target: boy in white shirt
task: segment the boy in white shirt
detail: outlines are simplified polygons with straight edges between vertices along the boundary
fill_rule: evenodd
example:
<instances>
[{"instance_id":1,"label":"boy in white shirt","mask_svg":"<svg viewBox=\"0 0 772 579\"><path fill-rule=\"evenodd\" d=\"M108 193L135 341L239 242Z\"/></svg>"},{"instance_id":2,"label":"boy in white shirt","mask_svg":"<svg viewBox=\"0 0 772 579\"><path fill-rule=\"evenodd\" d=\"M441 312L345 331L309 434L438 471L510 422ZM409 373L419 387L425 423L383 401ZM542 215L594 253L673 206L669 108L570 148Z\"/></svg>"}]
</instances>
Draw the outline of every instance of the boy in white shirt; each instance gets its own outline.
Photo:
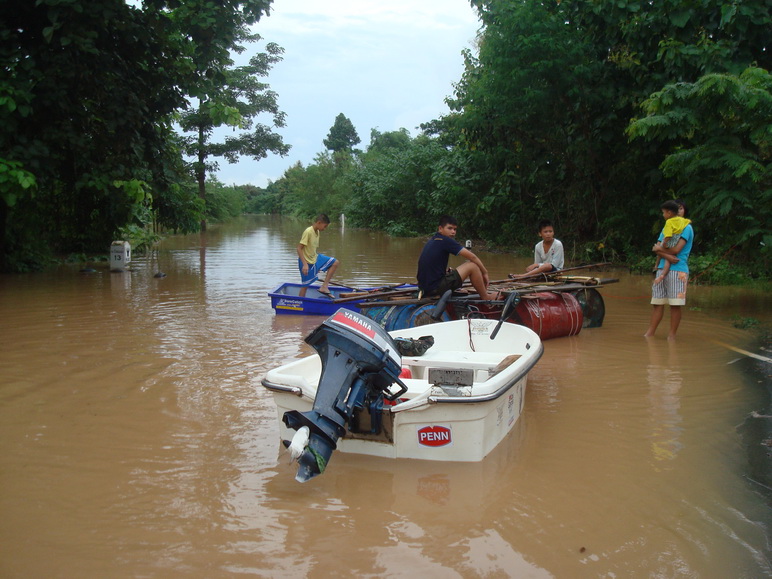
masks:
<instances>
[{"instance_id":1,"label":"boy in white shirt","mask_svg":"<svg viewBox=\"0 0 772 579\"><path fill-rule=\"evenodd\" d=\"M563 246L561 242L555 238L554 227L549 220L543 220L539 223L538 230L542 241L538 242L534 249L534 263L528 266L525 274L510 274L509 277L515 279L522 277L530 277L536 274L545 273L551 273L563 269L564 265L564 255Z\"/></svg>"}]
</instances>

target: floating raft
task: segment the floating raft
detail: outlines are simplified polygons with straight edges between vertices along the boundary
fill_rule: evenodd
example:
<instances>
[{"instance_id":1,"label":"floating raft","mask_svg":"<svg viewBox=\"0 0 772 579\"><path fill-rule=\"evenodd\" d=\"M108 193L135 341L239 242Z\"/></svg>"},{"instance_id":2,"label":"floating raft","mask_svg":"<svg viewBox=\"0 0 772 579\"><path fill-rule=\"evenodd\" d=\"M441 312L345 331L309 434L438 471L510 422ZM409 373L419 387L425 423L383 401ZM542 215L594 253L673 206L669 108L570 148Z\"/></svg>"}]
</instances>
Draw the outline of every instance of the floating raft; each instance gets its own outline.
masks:
<instances>
[{"instance_id":1,"label":"floating raft","mask_svg":"<svg viewBox=\"0 0 772 579\"><path fill-rule=\"evenodd\" d=\"M463 287L448 296L424 298L417 290L391 292L387 295L372 294L361 302L362 296L343 296L337 301L344 303L348 299L356 299L358 306L363 313L389 331L424 325L436 322L471 318L500 319L508 299L513 293L517 294L515 307L506 317L507 321L528 327L538 334L542 340L579 334L582 328L602 327L605 316L605 304L599 289L606 285L617 283L619 279L568 275L561 273L540 275L535 279L500 280L491 283L489 290L498 292L501 298L497 300L481 300L478 294L468 292L472 288Z\"/></svg>"}]
</instances>

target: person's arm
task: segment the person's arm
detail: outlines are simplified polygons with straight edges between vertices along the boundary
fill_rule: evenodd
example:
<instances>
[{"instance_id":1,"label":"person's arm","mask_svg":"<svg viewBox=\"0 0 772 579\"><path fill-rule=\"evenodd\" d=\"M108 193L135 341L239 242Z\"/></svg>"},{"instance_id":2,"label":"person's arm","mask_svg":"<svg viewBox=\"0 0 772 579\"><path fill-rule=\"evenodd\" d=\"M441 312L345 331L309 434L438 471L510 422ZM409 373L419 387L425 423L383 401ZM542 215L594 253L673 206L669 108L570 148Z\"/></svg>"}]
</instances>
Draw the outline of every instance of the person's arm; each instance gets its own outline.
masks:
<instances>
[{"instance_id":1,"label":"person's arm","mask_svg":"<svg viewBox=\"0 0 772 579\"><path fill-rule=\"evenodd\" d=\"M464 248L457 255L461 257L470 261L476 265L480 270L482 274L484 282L486 289L490 281L488 272L480 258L468 249Z\"/></svg>"},{"instance_id":2,"label":"person's arm","mask_svg":"<svg viewBox=\"0 0 772 579\"><path fill-rule=\"evenodd\" d=\"M669 248L658 242L652 248L652 250L658 257L663 258L671 263L676 263L680 260L676 256L683 248L686 244L686 240L682 237L674 246Z\"/></svg>"},{"instance_id":3,"label":"person's arm","mask_svg":"<svg viewBox=\"0 0 772 579\"><path fill-rule=\"evenodd\" d=\"M299 258L303 264L302 271L303 275L306 275L308 272L309 265L307 261L306 261L304 249L305 249L305 245L301 243L297 247L297 253Z\"/></svg>"},{"instance_id":4,"label":"person's arm","mask_svg":"<svg viewBox=\"0 0 772 579\"><path fill-rule=\"evenodd\" d=\"M547 262L547 257L543 247L543 242L538 242L534 248L534 262L525 268L526 274L529 275L537 274L552 268L545 268L541 267Z\"/></svg>"},{"instance_id":5,"label":"person's arm","mask_svg":"<svg viewBox=\"0 0 772 579\"><path fill-rule=\"evenodd\" d=\"M551 264L547 263L543 264L536 262L526 267L525 273L517 274L509 274L509 279L515 279L526 278L552 269Z\"/></svg>"}]
</instances>

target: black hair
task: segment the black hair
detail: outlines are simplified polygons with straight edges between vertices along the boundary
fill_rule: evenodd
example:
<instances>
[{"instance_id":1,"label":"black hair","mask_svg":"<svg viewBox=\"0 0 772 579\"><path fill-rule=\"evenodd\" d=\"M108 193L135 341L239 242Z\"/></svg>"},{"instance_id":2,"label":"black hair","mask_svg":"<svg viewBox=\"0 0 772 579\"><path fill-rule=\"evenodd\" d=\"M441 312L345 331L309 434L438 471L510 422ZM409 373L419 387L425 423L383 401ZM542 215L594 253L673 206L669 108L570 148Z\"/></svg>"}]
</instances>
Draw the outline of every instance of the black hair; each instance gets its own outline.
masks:
<instances>
[{"instance_id":1,"label":"black hair","mask_svg":"<svg viewBox=\"0 0 772 579\"><path fill-rule=\"evenodd\" d=\"M458 225L457 220L452 216L448 215L444 215L440 218L439 223L439 227L443 227L449 224L452 225Z\"/></svg>"},{"instance_id":2,"label":"black hair","mask_svg":"<svg viewBox=\"0 0 772 579\"><path fill-rule=\"evenodd\" d=\"M326 224L330 224L330 219L328 215L323 213L320 213L316 218L315 222L321 222Z\"/></svg>"},{"instance_id":3,"label":"black hair","mask_svg":"<svg viewBox=\"0 0 772 579\"><path fill-rule=\"evenodd\" d=\"M683 200L679 198L674 200L680 207L683 207L684 214L683 217L688 217L688 208L684 200Z\"/></svg>"},{"instance_id":4,"label":"black hair","mask_svg":"<svg viewBox=\"0 0 772 579\"><path fill-rule=\"evenodd\" d=\"M668 200L661 205L661 209L671 211L676 214L678 213L679 208L679 204L674 200Z\"/></svg>"},{"instance_id":5,"label":"black hair","mask_svg":"<svg viewBox=\"0 0 772 579\"><path fill-rule=\"evenodd\" d=\"M538 232L540 233L544 228L549 227L554 227L553 223L549 220L546 219L542 220L538 223Z\"/></svg>"}]
</instances>

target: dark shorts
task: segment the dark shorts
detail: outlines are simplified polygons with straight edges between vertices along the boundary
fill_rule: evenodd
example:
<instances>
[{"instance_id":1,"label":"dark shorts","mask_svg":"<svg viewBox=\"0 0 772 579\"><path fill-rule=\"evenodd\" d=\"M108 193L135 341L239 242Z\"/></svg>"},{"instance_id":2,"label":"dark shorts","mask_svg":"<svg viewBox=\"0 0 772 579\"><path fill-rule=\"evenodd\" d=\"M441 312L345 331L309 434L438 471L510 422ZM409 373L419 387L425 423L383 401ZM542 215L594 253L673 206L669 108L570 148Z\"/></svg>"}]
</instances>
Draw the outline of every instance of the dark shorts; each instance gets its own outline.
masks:
<instances>
[{"instance_id":1,"label":"dark shorts","mask_svg":"<svg viewBox=\"0 0 772 579\"><path fill-rule=\"evenodd\" d=\"M427 295L443 295L448 290L454 290L460 288L463 284L460 274L454 269L453 269L443 277L439 284L433 291L428 293Z\"/></svg>"}]
</instances>

